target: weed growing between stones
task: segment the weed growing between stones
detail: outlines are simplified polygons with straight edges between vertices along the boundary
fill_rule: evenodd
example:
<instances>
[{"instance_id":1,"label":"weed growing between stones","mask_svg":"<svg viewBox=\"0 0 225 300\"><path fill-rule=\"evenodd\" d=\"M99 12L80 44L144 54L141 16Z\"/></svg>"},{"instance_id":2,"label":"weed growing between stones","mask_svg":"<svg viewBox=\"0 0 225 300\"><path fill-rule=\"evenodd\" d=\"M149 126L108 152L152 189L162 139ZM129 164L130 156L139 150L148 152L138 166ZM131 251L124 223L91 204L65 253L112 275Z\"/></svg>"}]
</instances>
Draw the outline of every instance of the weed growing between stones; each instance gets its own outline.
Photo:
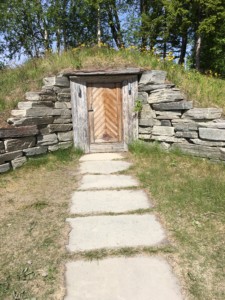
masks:
<instances>
[{"instance_id":1,"label":"weed growing between stones","mask_svg":"<svg viewBox=\"0 0 225 300\"><path fill-rule=\"evenodd\" d=\"M156 145L147 145L139 142L130 146L131 156L134 166L130 172L136 174L146 190L150 193L155 205L153 211L159 215L166 228L170 238L175 246L175 258L174 263L177 273L184 278L184 283L188 289L190 299L200 299L204 300L219 299L224 299L225 294L224 283L225 254L223 250L225 245L224 237L225 223L225 166L222 164L216 164L204 159L195 158L182 155L178 152L173 153L163 151Z\"/></svg>"}]
</instances>

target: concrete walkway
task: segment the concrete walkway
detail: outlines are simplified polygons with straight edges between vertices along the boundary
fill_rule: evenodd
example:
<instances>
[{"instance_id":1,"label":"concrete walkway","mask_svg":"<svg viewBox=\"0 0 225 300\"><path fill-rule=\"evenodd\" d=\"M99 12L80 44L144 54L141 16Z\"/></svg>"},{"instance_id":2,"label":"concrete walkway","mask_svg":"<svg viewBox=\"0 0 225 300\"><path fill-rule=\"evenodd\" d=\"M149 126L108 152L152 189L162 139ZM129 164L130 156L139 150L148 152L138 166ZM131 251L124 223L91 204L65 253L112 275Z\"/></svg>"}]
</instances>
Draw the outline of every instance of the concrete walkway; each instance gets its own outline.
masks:
<instances>
[{"instance_id":1,"label":"concrete walkway","mask_svg":"<svg viewBox=\"0 0 225 300\"><path fill-rule=\"evenodd\" d=\"M87 154L80 159L80 172L83 176L78 189L72 196L71 217L67 219L71 227L67 250L74 253L94 251L104 249L104 251L122 250L127 247L137 249L144 247L163 247L167 242L166 233L153 213L149 212L152 205L144 191L139 189L139 182L130 176L116 173L126 170L132 165L125 161L122 154L115 153ZM66 264L66 294L64 300L183 300L179 284L168 263L163 257L139 254L133 257L108 257L104 259L91 261L81 260L71 261Z\"/></svg>"}]
</instances>

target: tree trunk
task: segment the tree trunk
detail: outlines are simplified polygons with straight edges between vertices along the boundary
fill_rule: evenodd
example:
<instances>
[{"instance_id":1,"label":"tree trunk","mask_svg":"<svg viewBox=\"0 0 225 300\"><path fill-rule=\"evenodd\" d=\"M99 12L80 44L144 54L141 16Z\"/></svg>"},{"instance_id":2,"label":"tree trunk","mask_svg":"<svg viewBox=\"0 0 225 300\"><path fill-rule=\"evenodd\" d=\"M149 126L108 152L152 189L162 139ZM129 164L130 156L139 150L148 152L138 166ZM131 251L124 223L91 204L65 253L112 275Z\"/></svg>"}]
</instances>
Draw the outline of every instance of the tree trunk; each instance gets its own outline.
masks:
<instances>
[{"instance_id":1,"label":"tree trunk","mask_svg":"<svg viewBox=\"0 0 225 300\"><path fill-rule=\"evenodd\" d=\"M195 54L195 62L196 70L200 71L200 60L201 48L202 40L201 35L197 35L196 39Z\"/></svg>"},{"instance_id":2,"label":"tree trunk","mask_svg":"<svg viewBox=\"0 0 225 300\"><path fill-rule=\"evenodd\" d=\"M113 38L116 44L119 49L123 47L124 46L122 34L121 29L120 22L116 8L116 3L114 2L112 6L110 5L107 9L108 13L109 23L111 30Z\"/></svg>"},{"instance_id":3,"label":"tree trunk","mask_svg":"<svg viewBox=\"0 0 225 300\"><path fill-rule=\"evenodd\" d=\"M60 54L61 48L61 39L60 35L61 37L60 33L60 29L57 29L56 34L56 41L57 53Z\"/></svg>"},{"instance_id":4,"label":"tree trunk","mask_svg":"<svg viewBox=\"0 0 225 300\"><path fill-rule=\"evenodd\" d=\"M184 33L183 33L182 37L181 50L178 64L180 64L180 65L184 63L186 54L187 46L187 32L186 32Z\"/></svg>"},{"instance_id":5,"label":"tree trunk","mask_svg":"<svg viewBox=\"0 0 225 300\"><path fill-rule=\"evenodd\" d=\"M147 12L147 1L145 0L140 0L140 7L141 23L141 48L143 52L147 47L147 40L146 33L144 28L143 19L143 14L146 14Z\"/></svg>"},{"instance_id":6,"label":"tree trunk","mask_svg":"<svg viewBox=\"0 0 225 300\"><path fill-rule=\"evenodd\" d=\"M100 14L100 5L98 5L98 11L97 26L97 41L98 47L101 47L101 29Z\"/></svg>"}]
</instances>

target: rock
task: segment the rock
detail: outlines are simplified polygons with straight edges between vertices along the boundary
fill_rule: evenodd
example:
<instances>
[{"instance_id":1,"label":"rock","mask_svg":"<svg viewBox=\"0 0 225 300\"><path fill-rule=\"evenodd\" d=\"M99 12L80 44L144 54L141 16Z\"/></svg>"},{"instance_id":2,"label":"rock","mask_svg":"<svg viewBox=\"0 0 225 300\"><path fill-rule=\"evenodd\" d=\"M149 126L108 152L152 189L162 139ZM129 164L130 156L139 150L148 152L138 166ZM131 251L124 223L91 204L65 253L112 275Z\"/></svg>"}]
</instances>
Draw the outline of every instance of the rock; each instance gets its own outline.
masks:
<instances>
[{"instance_id":1,"label":"rock","mask_svg":"<svg viewBox=\"0 0 225 300\"><path fill-rule=\"evenodd\" d=\"M71 102L57 102L59 101L55 102L55 108L64 109L64 108L71 109L72 107Z\"/></svg>"},{"instance_id":2,"label":"rock","mask_svg":"<svg viewBox=\"0 0 225 300\"><path fill-rule=\"evenodd\" d=\"M13 124L15 126L32 125L50 124L53 123L53 118L52 116L50 117L25 117L20 119L14 118L10 118L6 121L10 124Z\"/></svg>"},{"instance_id":3,"label":"rock","mask_svg":"<svg viewBox=\"0 0 225 300\"><path fill-rule=\"evenodd\" d=\"M0 141L0 154L5 153L4 141L3 143L3 141Z\"/></svg>"},{"instance_id":4,"label":"rock","mask_svg":"<svg viewBox=\"0 0 225 300\"><path fill-rule=\"evenodd\" d=\"M14 170L20 167L26 163L27 159L25 156L21 156L23 157L17 158L11 161L12 166Z\"/></svg>"},{"instance_id":5,"label":"rock","mask_svg":"<svg viewBox=\"0 0 225 300\"><path fill-rule=\"evenodd\" d=\"M19 102L18 105L18 109L24 110L36 107L53 107L54 105L52 101L40 101L42 102L34 101L28 101L24 102Z\"/></svg>"},{"instance_id":6,"label":"rock","mask_svg":"<svg viewBox=\"0 0 225 300\"><path fill-rule=\"evenodd\" d=\"M180 91L175 91L171 89L164 89L150 94L148 98L148 103L151 104L158 103L169 102L173 102L182 100L185 98L184 95L182 95Z\"/></svg>"},{"instance_id":7,"label":"rock","mask_svg":"<svg viewBox=\"0 0 225 300\"><path fill-rule=\"evenodd\" d=\"M206 141L199 139L195 138L197 139L191 139L191 142L195 144L200 145L214 147L221 147L225 146L225 142L219 142L213 141L215 142L211 141Z\"/></svg>"},{"instance_id":8,"label":"rock","mask_svg":"<svg viewBox=\"0 0 225 300\"><path fill-rule=\"evenodd\" d=\"M67 118L69 117L65 118L62 116L60 117L58 117L54 119L53 124L68 124L72 123L72 118Z\"/></svg>"},{"instance_id":9,"label":"rock","mask_svg":"<svg viewBox=\"0 0 225 300\"><path fill-rule=\"evenodd\" d=\"M163 126L154 126L152 131L152 135L161 136L159 135L166 136L174 136L174 129L173 127Z\"/></svg>"},{"instance_id":10,"label":"rock","mask_svg":"<svg viewBox=\"0 0 225 300\"><path fill-rule=\"evenodd\" d=\"M222 109L214 108L194 108L189 110L183 114L182 118L187 118L197 120L211 120L216 119L221 117L222 113Z\"/></svg>"},{"instance_id":11,"label":"rock","mask_svg":"<svg viewBox=\"0 0 225 300\"><path fill-rule=\"evenodd\" d=\"M10 163L4 163L6 164L1 164L0 167L0 173L3 173L9 171L11 166L10 167Z\"/></svg>"},{"instance_id":12,"label":"rock","mask_svg":"<svg viewBox=\"0 0 225 300\"><path fill-rule=\"evenodd\" d=\"M161 120L161 126L167 126L171 127L172 125L170 120Z\"/></svg>"},{"instance_id":13,"label":"rock","mask_svg":"<svg viewBox=\"0 0 225 300\"><path fill-rule=\"evenodd\" d=\"M152 127L141 127L139 126L138 130L139 134L150 134L152 131Z\"/></svg>"},{"instance_id":14,"label":"rock","mask_svg":"<svg viewBox=\"0 0 225 300\"><path fill-rule=\"evenodd\" d=\"M70 102L71 100L71 94L65 93L58 93L57 98L58 101L63 102Z\"/></svg>"},{"instance_id":15,"label":"rock","mask_svg":"<svg viewBox=\"0 0 225 300\"><path fill-rule=\"evenodd\" d=\"M141 86L140 84L138 88L139 92L151 92L160 90L165 89L170 89L176 85L172 84L163 84L159 85L155 84L151 84L147 85L143 85Z\"/></svg>"},{"instance_id":16,"label":"rock","mask_svg":"<svg viewBox=\"0 0 225 300\"><path fill-rule=\"evenodd\" d=\"M161 122L155 119L151 118L146 118L144 119L139 119L139 125L142 126L151 126L151 127L155 125L161 125Z\"/></svg>"},{"instance_id":17,"label":"rock","mask_svg":"<svg viewBox=\"0 0 225 300\"><path fill-rule=\"evenodd\" d=\"M175 136L176 137L186 138L190 138L194 139L198 138L198 133L195 131L176 131Z\"/></svg>"},{"instance_id":18,"label":"rock","mask_svg":"<svg viewBox=\"0 0 225 300\"><path fill-rule=\"evenodd\" d=\"M52 124L48 125L48 126L50 133L57 132L63 132L72 130L73 126L72 124Z\"/></svg>"},{"instance_id":19,"label":"rock","mask_svg":"<svg viewBox=\"0 0 225 300\"><path fill-rule=\"evenodd\" d=\"M22 151L24 152L26 156L33 156L37 155L44 154L47 152L47 147L39 146L37 147L36 147L25 149Z\"/></svg>"},{"instance_id":20,"label":"rock","mask_svg":"<svg viewBox=\"0 0 225 300\"><path fill-rule=\"evenodd\" d=\"M60 142L63 141L61 142L66 141L72 141L73 139L73 131L69 131L71 132L66 132L58 133L58 139Z\"/></svg>"},{"instance_id":21,"label":"rock","mask_svg":"<svg viewBox=\"0 0 225 300\"><path fill-rule=\"evenodd\" d=\"M49 86L67 87L70 87L70 83L69 79L65 76L58 76L56 77L48 77L43 79L43 81L44 85Z\"/></svg>"},{"instance_id":22,"label":"rock","mask_svg":"<svg viewBox=\"0 0 225 300\"><path fill-rule=\"evenodd\" d=\"M150 71L146 71L142 73L139 83L139 85L156 84L161 84L165 83L166 78L167 74L167 72L166 71L152 70Z\"/></svg>"},{"instance_id":23,"label":"rock","mask_svg":"<svg viewBox=\"0 0 225 300\"><path fill-rule=\"evenodd\" d=\"M147 103L148 95L146 92L138 92L138 100L140 100L143 104L147 104L148 102Z\"/></svg>"},{"instance_id":24,"label":"rock","mask_svg":"<svg viewBox=\"0 0 225 300\"><path fill-rule=\"evenodd\" d=\"M21 126L23 127L8 128L4 128L0 129L0 138L7 138L22 137L33 136L39 133L38 132L37 126Z\"/></svg>"},{"instance_id":25,"label":"rock","mask_svg":"<svg viewBox=\"0 0 225 300\"><path fill-rule=\"evenodd\" d=\"M72 145L72 142L63 142L59 143L55 145L50 146L49 145L48 150L52 152L52 151L56 151L60 149L66 149L70 147L72 147L73 143Z\"/></svg>"},{"instance_id":26,"label":"rock","mask_svg":"<svg viewBox=\"0 0 225 300\"><path fill-rule=\"evenodd\" d=\"M22 156L23 154L23 152L21 151L16 151L12 152L8 152L0 155L0 164L2 164L6 162L8 162L14 159Z\"/></svg>"},{"instance_id":27,"label":"rock","mask_svg":"<svg viewBox=\"0 0 225 300\"><path fill-rule=\"evenodd\" d=\"M159 111L154 112L156 113L156 118L159 120L167 120L180 119L180 118L182 114L181 112L175 112Z\"/></svg>"},{"instance_id":28,"label":"rock","mask_svg":"<svg viewBox=\"0 0 225 300\"><path fill-rule=\"evenodd\" d=\"M47 125L40 125L38 126L39 132L41 135L46 135L50 134L50 130Z\"/></svg>"},{"instance_id":29,"label":"rock","mask_svg":"<svg viewBox=\"0 0 225 300\"><path fill-rule=\"evenodd\" d=\"M56 96L54 92L53 91L49 92L51 91L43 91L39 92L27 92L25 95L25 99L28 101L40 101L38 102L45 101L56 101Z\"/></svg>"},{"instance_id":30,"label":"rock","mask_svg":"<svg viewBox=\"0 0 225 300\"><path fill-rule=\"evenodd\" d=\"M61 117L66 118L72 117L72 113L71 109L61 109L61 112L60 117L63 118Z\"/></svg>"},{"instance_id":31,"label":"rock","mask_svg":"<svg viewBox=\"0 0 225 300\"><path fill-rule=\"evenodd\" d=\"M199 135L201 139L203 139L213 141L225 141L225 130L220 129L208 128L199 128Z\"/></svg>"},{"instance_id":32,"label":"rock","mask_svg":"<svg viewBox=\"0 0 225 300\"><path fill-rule=\"evenodd\" d=\"M172 120L172 124L174 127L176 132L177 131L197 131L199 126L199 124L194 121L187 119L175 119L177 120Z\"/></svg>"},{"instance_id":33,"label":"rock","mask_svg":"<svg viewBox=\"0 0 225 300\"><path fill-rule=\"evenodd\" d=\"M183 101L167 103L163 103L153 104L153 109L161 111L166 110L164 111L171 110L187 110L192 108L193 106L193 105L192 101L191 101L181 100Z\"/></svg>"},{"instance_id":34,"label":"rock","mask_svg":"<svg viewBox=\"0 0 225 300\"><path fill-rule=\"evenodd\" d=\"M13 110L11 111L11 115L15 117L39 117L56 116L64 116L71 117L72 113L70 109L60 109L44 107L39 107L37 108L33 108L25 110Z\"/></svg>"},{"instance_id":35,"label":"rock","mask_svg":"<svg viewBox=\"0 0 225 300\"><path fill-rule=\"evenodd\" d=\"M143 104L142 109L140 113L140 119L152 118L156 118L156 116L155 112L154 112L149 104Z\"/></svg>"},{"instance_id":36,"label":"rock","mask_svg":"<svg viewBox=\"0 0 225 300\"><path fill-rule=\"evenodd\" d=\"M209 128L224 129L225 129L225 120L221 119L222 120L216 120L213 122L199 122L199 127Z\"/></svg>"},{"instance_id":37,"label":"rock","mask_svg":"<svg viewBox=\"0 0 225 300\"><path fill-rule=\"evenodd\" d=\"M139 133L138 137L140 138L138 139L145 140L150 140L151 136L151 134L143 134Z\"/></svg>"},{"instance_id":38,"label":"rock","mask_svg":"<svg viewBox=\"0 0 225 300\"><path fill-rule=\"evenodd\" d=\"M36 138L34 137L24 137L26 138L13 139L5 140L4 142L5 148L7 152L10 152L18 150L22 150L27 148L34 147L36 143Z\"/></svg>"},{"instance_id":39,"label":"rock","mask_svg":"<svg viewBox=\"0 0 225 300\"><path fill-rule=\"evenodd\" d=\"M44 135L39 135L37 138L37 145L48 146L48 145L52 145L58 143L58 139L56 134L54 133L50 134Z\"/></svg>"},{"instance_id":40,"label":"rock","mask_svg":"<svg viewBox=\"0 0 225 300\"><path fill-rule=\"evenodd\" d=\"M225 148L220 148L220 152L221 154L220 158L221 160L225 160Z\"/></svg>"},{"instance_id":41,"label":"rock","mask_svg":"<svg viewBox=\"0 0 225 300\"><path fill-rule=\"evenodd\" d=\"M161 136L157 135L151 135L151 138L150 139L155 141L164 142L173 143L177 141L177 139L173 136L167 136L159 135Z\"/></svg>"},{"instance_id":42,"label":"rock","mask_svg":"<svg viewBox=\"0 0 225 300\"><path fill-rule=\"evenodd\" d=\"M186 144L180 143L181 144L176 144L172 145L171 149L180 149L182 152L196 156L209 158L216 159L220 159L221 154L219 148L205 146L199 145Z\"/></svg>"}]
</instances>

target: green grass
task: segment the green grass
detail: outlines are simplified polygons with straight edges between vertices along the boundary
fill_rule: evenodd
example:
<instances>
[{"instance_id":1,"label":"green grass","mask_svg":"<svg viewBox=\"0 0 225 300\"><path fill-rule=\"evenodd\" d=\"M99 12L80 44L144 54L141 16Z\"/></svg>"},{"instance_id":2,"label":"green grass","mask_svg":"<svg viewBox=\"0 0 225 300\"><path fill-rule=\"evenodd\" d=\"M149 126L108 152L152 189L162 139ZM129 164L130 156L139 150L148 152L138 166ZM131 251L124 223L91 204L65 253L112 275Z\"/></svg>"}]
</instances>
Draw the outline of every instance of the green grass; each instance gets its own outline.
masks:
<instances>
[{"instance_id":1,"label":"green grass","mask_svg":"<svg viewBox=\"0 0 225 300\"><path fill-rule=\"evenodd\" d=\"M138 142L130 146L134 163L133 173L138 174L138 178L154 200L155 207L154 211L158 213L164 223L176 249L176 254L181 276L185 281L190 299L200 299L209 300L214 299L221 300L225 298L224 276L225 264L224 238L225 222L225 167L222 163L218 164L212 163L205 159L194 158L175 153L164 152L157 146Z\"/></svg>"},{"instance_id":2,"label":"green grass","mask_svg":"<svg viewBox=\"0 0 225 300\"><path fill-rule=\"evenodd\" d=\"M183 67L174 64L170 61L161 61L158 57L147 52L142 54L138 50L130 49L126 49L118 51L106 48L86 48L82 47L65 52L60 55L56 54L49 54L43 58L30 60L18 67L0 71L0 111L14 108L18 102L24 99L24 92L32 90L37 90L41 88L43 77L55 75L64 69L94 69L113 68L140 67L146 69L160 69L168 71L168 79L182 89L187 95L190 100L194 100L196 106L205 107L211 106L216 107L222 107L225 111L225 103L223 97L225 93L225 82L224 80L202 75L194 71L185 71Z\"/></svg>"}]
</instances>

